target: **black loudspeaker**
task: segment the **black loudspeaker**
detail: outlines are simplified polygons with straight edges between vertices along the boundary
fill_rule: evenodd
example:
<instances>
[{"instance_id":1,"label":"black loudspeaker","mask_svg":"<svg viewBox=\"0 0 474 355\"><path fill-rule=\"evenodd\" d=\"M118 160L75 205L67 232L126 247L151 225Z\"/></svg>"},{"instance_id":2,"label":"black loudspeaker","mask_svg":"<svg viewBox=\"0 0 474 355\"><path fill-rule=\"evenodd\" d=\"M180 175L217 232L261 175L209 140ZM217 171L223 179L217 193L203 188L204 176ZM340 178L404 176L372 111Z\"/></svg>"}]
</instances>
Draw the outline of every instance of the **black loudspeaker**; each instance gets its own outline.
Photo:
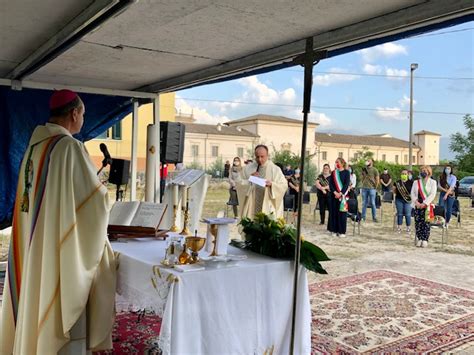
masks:
<instances>
[{"instance_id":1,"label":"black loudspeaker","mask_svg":"<svg viewBox=\"0 0 474 355\"><path fill-rule=\"evenodd\" d=\"M110 170L109 179L109 183L117 185L121 185L128 184L129 178L130 164L130 160L117 159L113 159Z\"/></svg>"},{"instance_id":2,"label":"black loudspeaker","mask_svg":"<svg viewBox=\"0 0 474 355\"><path fill-rule=\"evenodd\" d=\"M166 122L160 122L160 162L165 163L172 163L174 164L183 162L184 145L185 137L185 125L181 123L171 122L164 121Z\"/></svg>"}]
</instances>

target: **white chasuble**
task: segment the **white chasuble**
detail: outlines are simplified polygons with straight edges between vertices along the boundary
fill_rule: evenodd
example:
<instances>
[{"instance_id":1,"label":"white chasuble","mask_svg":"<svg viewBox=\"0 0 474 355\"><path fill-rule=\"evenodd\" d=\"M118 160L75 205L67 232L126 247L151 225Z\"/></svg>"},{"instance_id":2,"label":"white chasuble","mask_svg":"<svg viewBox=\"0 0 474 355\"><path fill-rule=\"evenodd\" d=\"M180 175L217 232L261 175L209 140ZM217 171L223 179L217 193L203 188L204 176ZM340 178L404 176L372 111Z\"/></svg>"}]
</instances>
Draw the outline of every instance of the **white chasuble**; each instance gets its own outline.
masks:
<instances>
[{"instance_id":1,"label":"white chasuble","mask_svg":"<svg viewBox=\"0 0 474 355\"><path fill-rule=\"evenodd\" d=\"M236 185L238 196L240 217L243 218L247 217L253 219L256 213L261 212L268 214L273 213L276 218L283 217L283 202L284 196L288 188L288 184L280 168L270 161L267 161L264 165L258 166L255 161L245 166L241 173L241 180ZM258 167L259 177L263 178L272 182L271 187L263 187L250 183L248 180L251 175L257 171Z\"/></svg>"},{"instance_id":2,"label":"white chasuble","mask_svg":"<svg viewBox=\"0 0 474 355\"><path fill-rule=\"evenodd\" d=\"M82 143L73 138L67 130L58 125L48 124L35 128L21 166L13 215L12 233L0 323L0 354L36 354L41 355L56 354L70 340L69 331L86 310L88 325L88 346L94 350L112 348L111 335L114 319L116 270L113 252L107 238L107 230L109 207L107 191L97 178L95 169Z\"/></svg>"}]
</instances>

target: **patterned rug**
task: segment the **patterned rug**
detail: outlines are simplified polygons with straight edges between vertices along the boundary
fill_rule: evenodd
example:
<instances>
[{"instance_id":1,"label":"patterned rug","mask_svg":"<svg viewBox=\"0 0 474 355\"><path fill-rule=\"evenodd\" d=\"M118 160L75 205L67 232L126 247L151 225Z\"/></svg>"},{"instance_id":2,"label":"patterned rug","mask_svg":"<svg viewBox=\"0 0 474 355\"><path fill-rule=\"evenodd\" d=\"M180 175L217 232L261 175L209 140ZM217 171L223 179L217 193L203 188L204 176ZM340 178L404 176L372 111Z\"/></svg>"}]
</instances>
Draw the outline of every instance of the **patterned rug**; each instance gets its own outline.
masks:
<instances>
[{"instance_id":1,"label":"patterned rug","mask_svg":"<svg viewBox=\"0 0 474 355\"><path fill-rule=\"evenodd\" d=\"M445 352L464 346L474 341L474 292L388 271L376 271L310 285L313 318L312 329L312 353L343 353L347 354L374 353L406 353Z\"/></svg>"}]
</instances>

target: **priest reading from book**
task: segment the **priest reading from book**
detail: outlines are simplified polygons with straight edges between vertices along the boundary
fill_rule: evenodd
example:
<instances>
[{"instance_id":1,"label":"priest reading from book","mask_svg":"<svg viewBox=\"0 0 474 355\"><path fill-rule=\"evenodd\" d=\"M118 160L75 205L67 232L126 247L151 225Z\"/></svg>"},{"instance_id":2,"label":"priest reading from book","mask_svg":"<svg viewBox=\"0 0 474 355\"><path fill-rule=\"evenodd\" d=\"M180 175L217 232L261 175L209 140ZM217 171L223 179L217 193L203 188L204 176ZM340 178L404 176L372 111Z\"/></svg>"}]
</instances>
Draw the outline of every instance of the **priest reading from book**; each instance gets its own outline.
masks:
<instances>
[{"instance_id":1,"label":"priest reading from book","mask_svg":"<svg viewBox=\"0 0 474 355\"><path fill-rule=\"evenodd\" d=\"M111 335L114 320L115 276L116 269L113 252L107 238L109 204L106 189L97 178L95 169L83 144L71 136L80 131L83 124L85 108L83 103L77 94L67 89L53 92L50 101L50 118L48 123L36 127L31 137L21 165L13 214L12 232L0 323L0 354L56 354L69 343L71 329L85 311L87 316L88 335L87 344L92 350L112 348Z\"/></svg>"},{"instance_id":2,"label":"priest reading from book","mask_svg":"<svg viewBox=\"0 0 474 355\"><path fill-rule=\"evenodd\" d=\"M279 167L269 160L269 155L268 148L264 145L258 145L255 149L255 160L245 166L241 173L241 181L236 184L238 200L241 205L239 208L241 218L247 217L253 219L256 213L261 212L268 214L273 213L276 218L283 217L283 199L288 187L288 183Z\"/></svg>"}]
</instances>

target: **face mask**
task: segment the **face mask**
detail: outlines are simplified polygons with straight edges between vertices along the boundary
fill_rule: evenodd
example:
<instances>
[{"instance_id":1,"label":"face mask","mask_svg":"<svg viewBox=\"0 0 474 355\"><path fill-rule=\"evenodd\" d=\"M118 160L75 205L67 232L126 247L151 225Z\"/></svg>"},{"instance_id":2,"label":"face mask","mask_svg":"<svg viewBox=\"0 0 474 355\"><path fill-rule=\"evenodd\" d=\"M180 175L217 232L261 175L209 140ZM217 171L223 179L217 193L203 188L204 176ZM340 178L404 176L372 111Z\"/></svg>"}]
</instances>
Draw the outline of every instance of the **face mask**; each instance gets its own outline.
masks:
<instances>
[{"instance_id":1,"label":"face mask","mask_svg":"<svg viewBox=\"0 0 474 355\"><path fill-rule=\"evenodd\" d=\"M352 173L352 169L348 169L349 173Z\"/></svg>"},{"instance_id":2,"label":"face mask","mask_svg":"<svg viewBox=\"0 0 474 355\"><path fill-rule=\"evenodd\" d=\"M388 172L388 170L384 170L384 173L387 174Z\"/></svg>"},{"instance_id":3,"label":"face mask","mask_svg":"<svg viewBox=\"0 0 474 355\"><path fill-rule=\"evenodd\" d=\"M236 165L240 165L240 162L236 161L235 160L233 164Z\"/></svg>"},{"instance_id":4,"label":"face mask","mask_svg":"<svg viewBox=\"0 0 474 355\"><path fill-rule=\"evenodd\" d=\"M341 167L340 163L338 162L337 161L335 165L336 169L340 169Z\"/></svg>"},{"instance_id":5,"label":"face mask","mask_svg":"<svg viewBox=\"0 0 474 355\"><path fill-rule=\"evenodd\" d=\"M451 174L451 169L449 168L445 168L445 172L447 175Z\"/></svg>"},{"instance_id":6,"label":"face mask","mask_svg":"<svg viewBox=\"0 0 474 355\"><path fill-rule=\"evenodd\" d=\"M420 175L422 178L426 178L428 174L425 172L421 172Z\"/></svg>"},{"instance_id":7,"label":"face mask","mask_svg":"<svg viewBox=\"0 0 474 355\"><path fill-rule=\"evenodd\" d=\"M412 180L413 176L412 175L408 175L408 179L411 180Z\"/></svg>"},{"instance_id":8,"label":"face mask","mask_svg":"<svg viewBox=\"0 0 474 355\"><path fill-rule=\"evenodd\" d=\"M366 166L370 166L371 164L368 160L365 164Z\"/></svg>"},{"instance_id":9,"label":"face mask","mask_svg":"<svg viewBox=\"0 0 474 355\"><path fill-rule=\"evenodd\" d=\"M406 182L408 179L408 175L406 174L401 174L401 180L402 182Z\"/></svg>"}]
</instances>

